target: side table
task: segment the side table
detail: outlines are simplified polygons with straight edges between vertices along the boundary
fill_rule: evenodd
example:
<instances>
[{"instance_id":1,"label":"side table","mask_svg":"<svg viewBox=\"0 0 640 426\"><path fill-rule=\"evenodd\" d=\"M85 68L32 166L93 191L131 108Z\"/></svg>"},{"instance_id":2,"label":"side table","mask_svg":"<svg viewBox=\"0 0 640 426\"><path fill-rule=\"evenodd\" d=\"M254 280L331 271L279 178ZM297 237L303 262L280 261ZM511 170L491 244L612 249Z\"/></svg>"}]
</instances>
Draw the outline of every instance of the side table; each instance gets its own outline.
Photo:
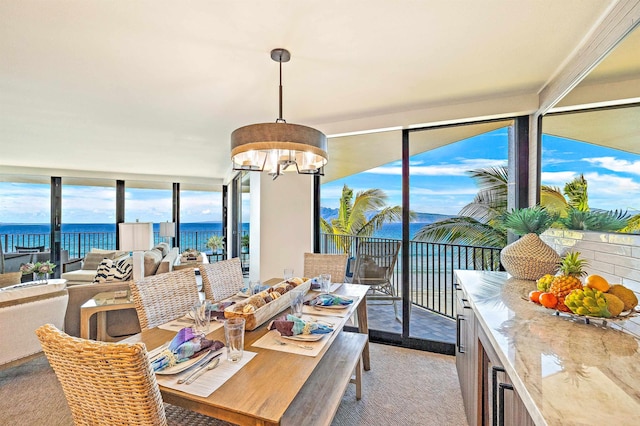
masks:
<instances>
[{"instance_id":1,"label":"side table","mask_svg":"<svg viewBox=\"0 0 640 426\"><path fill-rule=\"evenodd\" d=\"M106 316L108 311L112 311L128 309L136 309L129 291L122 297L114 291L110 291L97 294L82 305L80 309L80 337L86 339L90 339L90 319L93 314L97 314L97 340L102 341L115 341L120 340L110 336L107 332L107 325Z\"/></svg>"}]
</instances>

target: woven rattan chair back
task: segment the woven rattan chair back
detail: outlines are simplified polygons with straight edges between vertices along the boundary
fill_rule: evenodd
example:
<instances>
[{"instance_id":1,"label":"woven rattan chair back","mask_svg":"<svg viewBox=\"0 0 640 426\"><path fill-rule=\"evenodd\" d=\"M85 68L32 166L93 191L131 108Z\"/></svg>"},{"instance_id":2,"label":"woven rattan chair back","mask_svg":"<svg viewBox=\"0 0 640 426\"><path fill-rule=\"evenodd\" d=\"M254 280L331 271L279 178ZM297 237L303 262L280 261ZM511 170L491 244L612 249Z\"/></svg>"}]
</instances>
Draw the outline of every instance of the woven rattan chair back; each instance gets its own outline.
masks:
<instances>
[{"instance_id":1,"label":"woven rattan chair back","mask_svg":"<svg viewBox=\"0 0 640 426\"><path fill-rule=\"evenodd\" d=\"M173 320L186 314L199 300L197 283L193 269L185 269L146 277L142 280L130 282L130 287L139 321L142 330L149 329Z\"/></svg>"},{"instance_id":2,"label":"woven rattan chair back","mask_svg":"<svg viewBox=\"0 0 640 426\"><path fill-rule=\"evenodd\" d=\"M167 424L164 408L155 376L151 368L144 344L140 343L131 344L98 342L72 337L62 332L50 324L38 328L36 332L48 360L61 384L76 425L163 425Z\"/></svg>"},{"instance_id":3,"label":"woven rattan chair back","mask_svg":"<svg viewBox=\"0 0 640 426\"><path fill-rule=\"evenodd\" d=\"M16 272L12 272L1 274L0 275L0 288L17 284L21 283L22 276L22 272L18 271Z\"/></svg>"},{"instance_id":4,"label":"woven rattan chair back","mask_svg":"<svg viewBox=\"0 0 640 426\"><path fill-rule=\"evenodd\" d=\"M200 268L204 292L207 299L218 301L225 299L234 295L244 287L242 268L240 260L238 257L209 264L203 264Z\"/></svg>"},{"instance_id":5,"label":"woven rattan chair back","mask_svg":"<svg viewBox=\"0 0 640 426\"><path fill-rule=\"evenodd\" d=\"M348 258L347 254L330 254L304 253L304 277L313 278L325 273L331 274L331 281L335 283L344 283Z\"/></svg>"}]
</instances>

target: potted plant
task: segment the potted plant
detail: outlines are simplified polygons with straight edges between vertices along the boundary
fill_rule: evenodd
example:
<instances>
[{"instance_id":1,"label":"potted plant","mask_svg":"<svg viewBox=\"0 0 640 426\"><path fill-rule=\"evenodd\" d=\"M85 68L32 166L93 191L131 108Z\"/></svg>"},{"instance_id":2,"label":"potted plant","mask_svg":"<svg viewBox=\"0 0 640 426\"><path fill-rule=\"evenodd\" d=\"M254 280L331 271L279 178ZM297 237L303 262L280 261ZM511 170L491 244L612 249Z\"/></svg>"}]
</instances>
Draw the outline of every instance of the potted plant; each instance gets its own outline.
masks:
<instances>
[{"instance_id":1,"label":"potted plant","mask_svg":"<svg viewBox=\"0 0 640 426\"><path fill-rule=\"evenodd\" d=\"M545 231L554 223L557 217L538 205L527 208L513 210L502 215L500 221L505 228L522 237L516 241L504 247L501 252L500 257L502 263L507 272L517 279L536 280L546 274L555 274L561 259L556 251L540 239L539 235Z\"/></svg>"},{"instance_id":2,"label":"potted plant","mask_svg":"<svg viewBox=\"0 0 640 426\"><path fill-rule=\"evenodd\" d=\"M206 247L210 248L211 249L213 254L216 254L220 252L218 251L224 247L224 237L220 235L213 235L207 240Z\"/></svg>"}]
</instances>

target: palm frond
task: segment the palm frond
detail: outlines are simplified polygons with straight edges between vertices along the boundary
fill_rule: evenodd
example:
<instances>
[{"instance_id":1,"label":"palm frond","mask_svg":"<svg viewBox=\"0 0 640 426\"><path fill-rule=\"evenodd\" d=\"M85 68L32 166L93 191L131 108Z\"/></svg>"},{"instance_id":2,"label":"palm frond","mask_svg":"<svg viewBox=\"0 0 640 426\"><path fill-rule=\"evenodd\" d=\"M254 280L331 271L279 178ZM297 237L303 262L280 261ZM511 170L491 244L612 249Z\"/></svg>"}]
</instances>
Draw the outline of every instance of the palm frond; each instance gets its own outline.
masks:
<instances>
[{"instance_id":1,"label":"palm frond","mask_svg":"<svg viewBox=\"0 0 640 426\"><path fill-rule=\"evenodd\" d=\"M568 210L568 214L566 218L560 218L558 221L562 226L569 229L611 232L618 231L625 228L628 224L629 216L626 211L604 211L600 210L594 211L584 211L573 207Z\"/></svg>"},{"instance_id":2,"label":"palm frond","mask_svg":"<svg viewBox=\"0 0 640 426\"><path fill-rule=\"evenodd\" d=\"M574 208L581 211L589 211L587 189L587 181L582 174L564 185L564 194L567 196L569 205Z\"/></svg>"},{"instance_id":3,"label":"palm frond","mask_svg":"<svg viewBox=\"0 0 640 426\"><path fill-rule=\"evenodd\" d=\"M500 219L504 227L510 230L517 235L524 235L528 233L534 233L539 235L548 229L558 216L550 213L543 207L538 205L527 208L513 210L502 215Z\"/></svg>"},{"instance_id":4,"label":"palm frond","mask_svg":"<svg viewBox=\"0 0 640 426\"><path fill-rule=\"evenodd\" d=\"M499 229L483 223L469 217L454 217L429 224L420 229L414 237L415 240L449 244L454 244L469 245L491 247L504 247L507 241L505 232Z\"/></svg>"}]
</instances>

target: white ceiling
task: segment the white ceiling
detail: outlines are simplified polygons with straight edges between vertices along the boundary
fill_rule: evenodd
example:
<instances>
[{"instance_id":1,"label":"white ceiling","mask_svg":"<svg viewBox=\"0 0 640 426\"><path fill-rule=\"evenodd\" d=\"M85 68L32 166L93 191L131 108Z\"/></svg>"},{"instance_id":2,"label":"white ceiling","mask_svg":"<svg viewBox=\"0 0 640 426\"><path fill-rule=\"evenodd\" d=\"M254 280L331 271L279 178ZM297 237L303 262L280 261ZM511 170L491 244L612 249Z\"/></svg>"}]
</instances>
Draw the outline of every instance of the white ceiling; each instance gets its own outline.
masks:
<instances>
[{"instance_id":1,"label":"white ceiling","mask_svg":"<svg viewBox=\"0 0 640 426\"><path fill-rule=\"evenodd\" d=\"M45 170L90 177L148 175L150 179L219 185L230 171L229 136L236 127L259 122L271 122L277 118L278 66L268 55L272 48L285 47L293 54L290 62L283 64L284 117L289 122L314 126L329 136L375 129L462 120L480 116L493 117L536 111L538 93L555 77L616 0L484 0L480 1L308 0L194 1L0 0L0 172Z\"/></svg>"}]
</instances>

